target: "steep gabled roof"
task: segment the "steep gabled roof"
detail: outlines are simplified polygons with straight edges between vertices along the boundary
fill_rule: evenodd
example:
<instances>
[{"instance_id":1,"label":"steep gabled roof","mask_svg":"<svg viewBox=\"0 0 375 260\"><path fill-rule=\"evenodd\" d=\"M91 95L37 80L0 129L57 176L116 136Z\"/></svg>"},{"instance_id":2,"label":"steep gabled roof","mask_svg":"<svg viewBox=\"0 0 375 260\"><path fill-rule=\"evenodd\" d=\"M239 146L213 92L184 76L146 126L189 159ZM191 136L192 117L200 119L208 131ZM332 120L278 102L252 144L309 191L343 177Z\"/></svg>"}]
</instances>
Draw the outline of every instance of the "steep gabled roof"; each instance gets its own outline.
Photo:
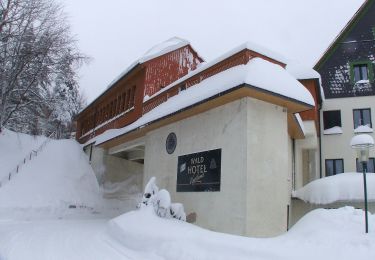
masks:
<instances>
[{"instance_id":1,"label":"steep gabled roof","mask_svg":"<svg viewBox=\"0 0 375 260\"><path fill-rule=\"evenodd\" d=\"M366 12L368 9L370 5L374 3L374 0L365 0L365 1L350 20L336 37L323 54L318 61L314 67L315 70L318 70L323 63L328 59L337 47L338 43L344 38L347 36L347 35L357 23L360 19Z\"/></svg>"},{"instance_id":2,"label":"steep gabled roof","mask_svg":"<svg viewBox=\"0 0 375 260\"><path fill-rule=\"evenodd\" d=\"M203 59L193 48L190 44L190 42L184 39L177 37L173 37L158 44L149 49L143 56L136 60L132 63L118 76L108 85L104 91L81 111L77 116L83 112L101 97L118 82L122 79L137 67L137 66L164 55L186 46L190 46L192 50L196 53L199 58L203 61Z\"/></svg>"},{"instance_id":3,"label":"steep gabled roof","mask_svg":"<svg viewBox=\"0 0 375 260\"><path fill-rule=\"evenodd\" d=\"M284 65L286 65L288 61L284 56L274 51L264 47L252 42L248 41L238 46L218 57L209 62L202 63L194 70L167 86L155 93L151 97L147 97L146 101L151 99L165 92L188 79L214 66L223 61L244 50L249 50L259 54Z\"/></svg>"}]
</instances>

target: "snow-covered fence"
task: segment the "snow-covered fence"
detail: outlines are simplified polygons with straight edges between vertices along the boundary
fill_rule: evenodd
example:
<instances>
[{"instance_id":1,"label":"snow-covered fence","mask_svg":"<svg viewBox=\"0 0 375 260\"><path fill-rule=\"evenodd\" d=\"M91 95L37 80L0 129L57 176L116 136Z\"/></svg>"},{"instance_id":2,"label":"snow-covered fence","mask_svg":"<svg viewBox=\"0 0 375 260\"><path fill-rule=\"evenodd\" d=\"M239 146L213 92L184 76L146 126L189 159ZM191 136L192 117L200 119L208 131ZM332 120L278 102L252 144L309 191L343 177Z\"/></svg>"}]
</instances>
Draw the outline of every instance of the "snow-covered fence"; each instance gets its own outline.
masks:
<instances>
[{"instance_id":1,"label":"snow-covered fence","mask_svg":"<svg viewBox=\"0 0 375 260\"><path fill-rule=\"evenodd\" d=\"M9 173L9 174L0 181L0 188L6 183L10 181L15 174L18 174L22 167L24 167L28 161L30 161L40 153L51 139L51 138L55 137L55 132L52 132L41 145L35 150L31 150L30 153L27 154Z\"/></svg>"}]
</instances>

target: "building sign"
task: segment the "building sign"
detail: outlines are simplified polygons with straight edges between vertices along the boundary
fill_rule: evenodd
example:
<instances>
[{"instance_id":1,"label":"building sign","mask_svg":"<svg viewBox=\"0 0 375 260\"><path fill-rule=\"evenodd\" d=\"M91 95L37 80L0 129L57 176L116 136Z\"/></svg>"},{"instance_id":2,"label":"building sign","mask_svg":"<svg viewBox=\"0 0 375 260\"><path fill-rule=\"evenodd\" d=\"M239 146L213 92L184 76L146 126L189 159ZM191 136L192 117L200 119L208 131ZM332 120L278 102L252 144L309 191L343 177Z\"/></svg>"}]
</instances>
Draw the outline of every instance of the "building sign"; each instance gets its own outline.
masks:
<instances>
[{"instance_id":1,"label":"building sign","mask_svg":"<svg viewBox=\"0 0 375 260\"><path fill-rule=\"evenodd\" d=\"M221 149L216 149L197 153L180 156L178 158L177 181L177 192L188 192L193 191L197 192L212 191L220 191L221 169Z\"/></svg>"}]
</instances>

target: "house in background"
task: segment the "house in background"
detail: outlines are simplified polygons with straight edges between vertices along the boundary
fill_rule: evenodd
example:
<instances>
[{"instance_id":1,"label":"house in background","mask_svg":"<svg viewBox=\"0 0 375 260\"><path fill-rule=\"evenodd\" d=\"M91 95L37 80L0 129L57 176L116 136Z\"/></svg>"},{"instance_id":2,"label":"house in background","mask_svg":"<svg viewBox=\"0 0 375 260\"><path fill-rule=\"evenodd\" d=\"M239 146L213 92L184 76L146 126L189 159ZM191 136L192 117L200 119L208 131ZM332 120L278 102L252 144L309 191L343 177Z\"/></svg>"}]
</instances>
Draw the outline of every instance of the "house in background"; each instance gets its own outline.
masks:
<instances>
[{"instance_id":1,"label":"house in background","mask_svg":"<svg viewBox=\"0 0 375 260\"><path fill-rule=\"evenodd\" d=\"M356 163L355 155L349 144L354 134L363 133L369 134L374 137L373 133L375 114L375 84L374 80L375 70L375 0L368 0L361 7L333 42L315 66L320 75L325 98L321 111L321 148L322 176L329 176L344 172L350 172L361 171L361 166ZM368 167L368 172L374 172L375 162L375 153L372 151Z\"/></svg>"}]
</instances>

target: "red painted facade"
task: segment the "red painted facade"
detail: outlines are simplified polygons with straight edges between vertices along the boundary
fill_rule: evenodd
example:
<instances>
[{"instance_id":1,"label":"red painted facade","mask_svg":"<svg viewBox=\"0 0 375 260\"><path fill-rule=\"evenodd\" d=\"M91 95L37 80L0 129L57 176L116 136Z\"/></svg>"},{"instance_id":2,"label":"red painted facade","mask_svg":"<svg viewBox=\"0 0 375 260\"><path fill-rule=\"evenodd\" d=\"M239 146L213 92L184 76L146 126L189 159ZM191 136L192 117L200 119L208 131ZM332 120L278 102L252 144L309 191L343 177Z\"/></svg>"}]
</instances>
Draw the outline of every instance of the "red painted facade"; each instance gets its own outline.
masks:
<instances>
[{"instance_id":1,"label":"red painted facade","mask_svg":"<svg viewBox=\"0 0 375 260\"><path fill-rule=\"evenodd\" d=\"M89 105L76 117L77 125L76 139L81 143L84 143L95 136L100 134L109 129L120 128L125 126L135 121L142 116L143 110L143 100L145 95L151 95L166 86L185 75L190 71L196 69L197 65L203 61L191 47L188 45L137 65Z\"/></svg>"},{"instance_id":2,"label":"red painted facade","mask_svg":"<svg viewBox=\"0 0 375 260\"><path fill-rule=\"evenodd\" d=\"M309 91L313 97L314 99L315 105L316 103L315 107L309 110L299 113L303 121L311 120L315 121L315 125L317 130L317 134L318 136L320 131L320 127L319 108L320 110L319 104L321 104L320 88L319 81L318 79L307 79L303 80L299 80L301 84L303 84Z\"/></svg>"},{"instance_id":3,"label":"red painted facade","mask_svg":"<svg viewBox=\"0 0 375 260\"><path fill-rule=\"evenodd\" d=\"M156 58L146 62L145 64L146 68L145 89L145 96L151 96L163 88L167 86L188 73L189 72L196 69L198 64L200 64L202 61L195 52L190 46L185 46L167 55Z\"/></svg>"},{"instance_id":4,"label":"red painted facade","mask_svg":"<svg viewBox=\"0 0 375 260\"><path fill-rule=\"evenodd\" d=\"M176 85L170 86L171 84L191 71L195 70L202 60L194 50L188 45L138 65L131 71L117 82L77 116L77 133L76 138L80 143L84 143L93 137L102 133L107 129L120 128L132 123L145 114L166 101L171 97L188 88L199 83L204 80L227 69L246 63L251 59L255 57L260 57L285 68L285 64L250 50L244 49L221 61L199 72ZM300 81L309 89L318 105L318 97L316 91L320 90L315 85L314 80L308 81ZM301 113L302 118L306 120L315 120L318 124L318 111L315 107L313 110ZM159 94L156 93L168 86L170 87ZM146 95L148 99L147 101L143 101Z\"/></svg>"}]
</instances>

